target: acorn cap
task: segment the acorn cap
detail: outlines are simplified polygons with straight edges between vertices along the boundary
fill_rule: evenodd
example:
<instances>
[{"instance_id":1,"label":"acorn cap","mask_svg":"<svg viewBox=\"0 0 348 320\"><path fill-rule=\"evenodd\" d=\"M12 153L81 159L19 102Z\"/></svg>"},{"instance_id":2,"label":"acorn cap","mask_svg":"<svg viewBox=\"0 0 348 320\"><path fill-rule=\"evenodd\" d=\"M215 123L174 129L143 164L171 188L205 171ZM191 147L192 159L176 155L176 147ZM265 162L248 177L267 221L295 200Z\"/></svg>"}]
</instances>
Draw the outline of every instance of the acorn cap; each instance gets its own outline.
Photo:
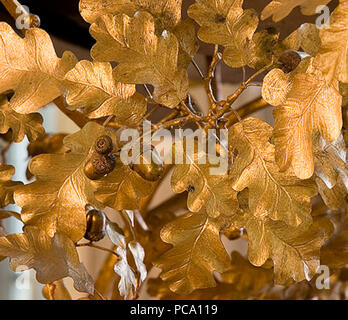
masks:
<instances>
[{"instance_id":1,"label":"acorn cap","mask_svg":"<svg viewBox=\"0 0 348 320\"><path fill-rule=\"evenodd\" d=\"M102 154L108 154L112 152L114 145L113 147L113 142L110 136L106 135L105 135L98 137L98 138L95 143L94 148L97 153Z\"/></svg>"}]
</instances>

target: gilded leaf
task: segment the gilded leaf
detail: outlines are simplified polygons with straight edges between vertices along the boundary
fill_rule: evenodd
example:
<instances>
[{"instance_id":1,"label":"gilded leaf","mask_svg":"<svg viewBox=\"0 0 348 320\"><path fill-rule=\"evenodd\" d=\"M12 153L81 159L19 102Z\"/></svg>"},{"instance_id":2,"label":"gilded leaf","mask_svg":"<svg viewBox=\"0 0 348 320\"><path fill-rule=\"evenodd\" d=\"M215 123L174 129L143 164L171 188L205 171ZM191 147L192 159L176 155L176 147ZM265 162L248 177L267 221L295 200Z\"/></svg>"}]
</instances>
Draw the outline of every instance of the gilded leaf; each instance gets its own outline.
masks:
<instances>
[{"instance_id":1,"label":"gilded leaf","mask_svg":"<svg viewBox=\"0 0 348 320\"><path fill-rule=\"evenodd\" d=\"M316 180L320 194L325 203L330 209L337 210L343 207L345 202L345 197L348 190L348 172L346 164L346 146L342 134L338 139L330 143L326 142L323 138L316 136L314 140L314 153L315 173L318 178Z\"/></svg>"},{"instance_id":2,"label":"gilded leaf","mask_svg":"<svg viewBox=\"0 0 348 320\"><path fill-rule=\"evenodd\" d=\"M107 15L99 19L91 27L90 31L92 35L97 41L91 52L93 58L99 61L115 61L119 63L114 70L114 78L118 81L126 83L141 84L150 84L154 86L154 99L158 102L172 108L178 105L186 96L188 88L187 72L183 69L177 67L179 44L175 36L168 31L164 30L160 36L155 35L155 29L154 20L150 14L145 12L138 12L132 17L122 14L115 16Z\"/></svg>"},{"instance_id":3,"label":"gilded leaf","mask_svg":"<svg viewBox=\"0 0 348 320\"><path fill-rule=\"evenodd\" d=\"M141 120L146 110L146 100L138 93L136 93L135 85L127 84L116 82L112 74L112 68L110 63L106 63L94 61L92 62L84 60L78 63L75 67L66 74L64 83L67 89L67 102L72 110L83 108L90 118L98 118L113 115L115 120L122 125L135 125Z\"/></svg>"},{"instance_id":4,"label":"gilded leaf","mask_svg":"<svg viewBox=\"0 0 348 320\"><path fill-rule=\"evenodd\" d=\"M86 227L86 219L85 206L89 204L97 207L101 205L94 199L94 193L96 189L92 181L88 179L84 173L84 166L93 151L92 148L97 138L107 132L105 128L93 122L89 122L83 129L74 134L67 136L64 140L64 145L71 151L64 154L42 154L32 159L29 166L30 171L35 175L36 181L17 189L14 196L16 203L23 208L21 216L23 221L26 225L34 225L47 232L49 236L53 237L56 232L67 234L74 241L78 241L83 237Z\"/></svg>"},{"instance_id":5,"label":"gilded leaf","mask_svg":"<svg viewBox=\"0 0 348 320\"><path fill-rule=\"evenodd\" d=\"M12 177L15 171L16 170L12 167L13 166L0 164L0 208L4 208L5 207L9 204L14 202L13 198L13 194L16 189L23 183L19 182L11 181L11 177Z\"/></svg>"},{"instance_id":6,"label":"gilded leaf","mask_svg":"<svg viewBox=\"0 0 348 320\"><path fill-rule=\"evenodd\" d=\"M221 281L216 281L217 283L216 288L198 289L189 294L179 294L172 292L169 288L167 283L160 279L149 279L148 284L148 290L149 294L158 298L166 300L234 300L247 299L256 296L266 285L273 285L273 270L253 266L242 256L238 252L234 251L232 254L232 262L229 270L221 275Z\"/></svg>"},{"instance_id":7,"label":"gilded leaf","mask_svg":"<svg viewBox=\"0 0 348 320\"><path fill-rule=\"evenodd\" d=\"M187 163L176 165L171 178L171 185L174 192L181 193L185 191L189 191L188 195L187 204L188 209L193 212L198 212L204 207L209 216L215 218L221 215L234 215L237 211L238 206L237 199L237 193L233 191L231 182L227 173L223 174L212 174L211 170L214 166L207 164L200 164L199 160L201 156L199 153L195 153L193 158L190 158L188 152L186 155Z\"/></svg>"},{"instance_id":8,"label":"gilded leaf","mask_svg":"<svg viewBox=\"0 0 348 320\"><path fill-rule=\"evenodd\" d=\"M348 31L347 27L348 23L348 0L340 0L340 4L338 6L330 16L329 28L322 28L320 31L321 47L319 53L314 60L314 65L322 71L327 81L331 81L332 79L336 79L344 83L348 83Z\"/></svg>"},{"instance_id":9,"label":"gilded leaf","mask_svg":"<svg viewBox=\"0 0 348 320\"><path fill-rule=\"evenodd\" d=\"M104 15L108 15L125 14L132 17L138 11L146 11L154 17L156 35L160 35L165 30L172 32L178 40L180 46L178 60L178 65L184 68L188 66L198 49L194 25L193 21L189 19L181 20L181 12L182 0L158 0L154 1L148 0L121 0L116 2L112 0L80 0L80 12L84 19L91 24Z\"/></svg>"},{"instance_id":10,"label":"gilded leaf","mask_svg":"<svg viewBox=\"0 0 348 320\"><path fill-rule=\"evenodd\" d=\"M233 285L235 290L239 292L244 293L248 296L255 294L261 290L267 285L273 285L273 269L268 269L252 266L247 259L242 256L239 252L233 251L231 255L231 265L230 269L226 272L221 274L221 282L226 283Z\"/></svg>"},{"instance_id":11,"label":"gilded leaf","mask_svg":"<svg viewBox=\"0 0 348 320\"><path fill-rule=\"evenodd\" d=\"M313 224L307 229L300 227L291 227L280 221L273 221L269 219L259 219L247 212L241 219L240 227L244 227L247 231L249 242L248 253L249 261L256 266L262 266L269 258L273 260L274 266L275 284L289 285L294 280L298 282L305 280L309 281L314 275L320 264L319 257L319 252L322 245L328 238L332 231L332 225L328 220L322 219L314 220Z\"/></svg>"},{"instance_id":12,"label":"gilded leaf","mask_svg":"<svg viewBox=\"0 0 348 320\"><path fill-rule=\"evenodd\" d=\"M275 162L275 156L274 145L268 142L272 135L273 128L265 122L256 118L248 118L236 124L229 131L230 136L229 140L232 147L236 149L238 154L233 163L230 175L233 182L232 186L234 190L239 192L248 187L249 193L249 208L251 213L257 217L263 219L268 217L274 220L281 220L292 226L296 226L302 223L310 223L312 219L310 215L311 209L311 205L310 200L317 192L315 185L312 181L298 179L292 172L280 172L278 167Z\"/></svg>"},{"instance_id":13,"label":"gilded leaf","mask_svg":"<svg viewBox=\"0 0 348 320\"><path fill-rule=\"evenodd\" d=\"M140 201L152 193L154 190L155 183L145 180L141 177L127 165L120 163L118 163L112 173L102 179L93 182L97 189L95 196L98 201L116 210L132 210L140 208Z\"/></svg>"},{"instance_id":14,"label":"gilded leaf","mask_svg":"<svg viewBox=\"0 0 348 320\"><path fill-rule=\"evenodd\" d=\"M49 35L41 29L35 28L28 30L24 38L19 37L8 24L2 22L0 25L0 36L1 40L0 49L0 92L4 92L10 90L14 90L15 94L10 101L10 108L19 113L30 113L44 106L62 94L60 84L66 72L73 68L77 61L74 55L66 51L61 59L57 57Z\"/></svg>"},{"instance_id":15,"label":"gilded leaf","mask_svg":"<svg viewBox=\"0 0 348 320\"><path fill-rule=\"evenodd\" d=\"M312 176L314 169L314 165L312 145L312 134L319 132L324 139L328 141L333 141L337 139L341 133L342 121L341 108L342 98L338 91L338 82L336 81L329 83L320 79L317 75L308 72L304 74L296 74L293 81L291 88L288 93L284 104L275 108L274 113L275 122L274 131L274 138L276 149L276 160L281 170L285 170L292 166L296 175L302 179L306 179Z\"/></svg>"},{"instance_id":16,"label":"gilded leaf","mask_svg":"<svg viewBox=\"0 0 348 320\"><path fill-rule=\"evenodd\" d=\"M273 21L277 22L283 19L290 14L293 9L298 6L301 6L301 10L302 14L307 15L312 15L316 14L316 10L318 6L327 4L332 0L272 0L263 10L261 15L261 19L264 20L272 16Z\"/></svg>"},{"instance_id":17,"label":"gilded leaf","mask_svg":"<svg viewBox=\"0 0 348 320\"><path fill-rule=\"evenodd\" d=\"M300 73L304 73L307 69L310 62L310 59L306 59L298 65L296 69L289 73L285 73L281 69L275 68L270 71L266 75L263 80L262 91L262 96L264 100L268 103L273 106L279 106L285 103L288 94L293 84L295 76Z\"/></svg>"},{"instance_id":18,"label":"gilded leaf","mask_svg":"<svg viewBox=\"0 0 348 320\"><path fill-rule=\"evenodd\" d=\"M219 220L208 217L204 211L197 213L188 213L178 218L164 227L161 232L161 236L162 240L173 245L172 249L163 254L160 258L156 260L155 265L162 269L161 278L169 283L170 289L175 292L187 294L196 289L210 287L214 287L216 283L213 276L213 271L222 272L227 271L230 265L230 260L221 242L219 233L222 226Z\"/></svg>"},{"instance_id":19,"label":"gilded leaf","mask_svg":"<svg viewBox=\"0 0 348 320\"><path fill-rule=\"evenodd\" d=\"M321 40L319 35L319 31L316 25L308 23L304 23L299 27L298 31L298 35L300 39L300 45L304 52L305 52L312 56L316 56L318 53L320 49L321 45Z\"/></svg>"},{"instance_id":20,"label":"gilded leaf","mask_svg":"<svg viewBox=\"0 0 348 320\"><path fill-rule=\"evenodd\" d=\"M348 263L348 254L347 250L348 242L348 222L345 216L345 221L340 224L336 232L332 237L325 245L321 250L321 263L328 266L330 268L344 268Z\"/></svg>"},{"instance_id":21,"label":"gilded leaf","mask_svg":"<svg viewBox=\"0 0 348 320\"><path fill-rule=\"evenodd\" d=\"M10 265L13 271L23 270L24 267L30 269L32 268L36 270L36 276L38 281L44 284L51 283L55 281L70 276L74 281L74 287L79 291L86 292L90 294L94 294L94 284L92 278L87 272L83 264L81 264L74 244L72 240L62 234L57 234L52 238L48 236L45 232L35 227L24 227L24 233L19 234L11 234L4 237L0 237L0 254L10 258Z\"/></svg>"},{"instance_id":22,"label":"gilded leaf","mask_svg":"<svg viewBox=\"0 0 348 320\"><path fill-rule=\"evenodd\" d=\"M20 114L14 111L10 106L6 97L4 96L0 96L0 133L4 134L11 130L12 134L11 138L14 142L18 142L22 141L25 135L28 137L29 141L33 141L43 136L44 134L44 129L42 126L42 122L43 120L41 115L37 113L27 114Z\"/></svg>"},{"instance_id":23,"label":"gilded leaf","mask_svg":"<svg viewBox=\"0 0 348 320\"><path fill-rule=\"evenodd\" d=\"M198 37L205 42L223 45L225 49L223 54L223 58L227 65L234 67L241 67L247 64L247 58L244 52L258 25L258 20L257 13L253 10L242 10L243 0L225 0L221 1L215 0L197 0L188 10L188 15L196 21L200 26L198 33Z\"/></svg>"},{"instance_id":24,"label":"gilded leaf","mask_svg":"<svg viewBox=\"0 0 348 320\"><path fill-rule=\"evenodd\" d=\"M116 1L112 0L80 0L79 6L82 17L88 22L92 24L101 16L110 14L113 15L123 13L129 16L133 16L138 11L147 11L155 17L157 23L164 29L168 29L178 24L181 18L181 8L182 0L158 0L154 1L150 0L120 0Z\"/></svg>"},{"instance_id":25,"label":"gilded leaf","mask_svg":"<svg viewBox=\"0 0 348 320\"><path fill-rule=\"evenodd\" d=\"M156 297L162 300L244 300L249 299L252 297L245 292L240 292L236 290L234 285L232 284L221 282L217 280L217 285L213 288L202 289L198 289L189 294L177 294L171 291L168 287L167 283L158 278L159 279L149 279L148 284L148 293L152 296Z\"/></svg>"}]
</instances>

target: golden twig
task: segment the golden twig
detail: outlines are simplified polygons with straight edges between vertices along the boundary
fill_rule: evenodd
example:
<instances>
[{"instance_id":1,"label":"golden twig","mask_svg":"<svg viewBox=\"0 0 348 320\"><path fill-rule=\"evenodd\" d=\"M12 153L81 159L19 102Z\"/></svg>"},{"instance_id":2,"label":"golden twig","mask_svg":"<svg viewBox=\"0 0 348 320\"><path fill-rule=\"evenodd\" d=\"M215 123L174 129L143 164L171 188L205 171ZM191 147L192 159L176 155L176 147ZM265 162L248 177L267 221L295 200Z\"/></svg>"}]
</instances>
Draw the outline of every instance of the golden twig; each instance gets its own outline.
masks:
<instances>
[{"instance_id":1,"label":"golden twig","mask_svg":"<svg viewBox=\"0 0 348 320\"><path fill-rule=\"evenodd\" d=\"M207 76L204 79L205 90L206 90L208 97L210 105L210 113L211 115L214 111L216 107L216 100L212 87L212 81L217 63L221 60L221 55L218 51L218 45L214 45L214 53L209 67Z\"/></svg>"}]
</instances>

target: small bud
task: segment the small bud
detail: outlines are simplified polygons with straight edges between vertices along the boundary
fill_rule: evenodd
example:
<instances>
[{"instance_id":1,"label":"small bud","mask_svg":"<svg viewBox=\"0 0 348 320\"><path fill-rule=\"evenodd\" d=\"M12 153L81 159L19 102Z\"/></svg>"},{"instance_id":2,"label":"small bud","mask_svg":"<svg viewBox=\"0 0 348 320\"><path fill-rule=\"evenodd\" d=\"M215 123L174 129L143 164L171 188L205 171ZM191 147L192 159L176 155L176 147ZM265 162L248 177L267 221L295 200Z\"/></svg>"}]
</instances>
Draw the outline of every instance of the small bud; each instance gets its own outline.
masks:
<instances>
[{"instance_id":1,"label":"small bud","mask_svg":"<svg viewBox=\"0 0 348 320\"><path fill-rule=\"evenodd\" d=\"M99 241L105 237L106 231L106 218L105 214L101 211L94 209L93 209L88 212L86 216L87 224L86 232L84 236L86 240L93 241Z\"/></svg>"},{"instance_id":2,"label":"small bud","mask_svg":"<svg viewBox=\"0 0 348 320\"><path fill-rule=\"evenodd\" d=\"M94 148L97 153L102 154L108 154L111 152L112 152L114 145L113 147L113 142L110 136L104 135L102 136L101 136L96 140Z\"/></svg>"}]
</instances>

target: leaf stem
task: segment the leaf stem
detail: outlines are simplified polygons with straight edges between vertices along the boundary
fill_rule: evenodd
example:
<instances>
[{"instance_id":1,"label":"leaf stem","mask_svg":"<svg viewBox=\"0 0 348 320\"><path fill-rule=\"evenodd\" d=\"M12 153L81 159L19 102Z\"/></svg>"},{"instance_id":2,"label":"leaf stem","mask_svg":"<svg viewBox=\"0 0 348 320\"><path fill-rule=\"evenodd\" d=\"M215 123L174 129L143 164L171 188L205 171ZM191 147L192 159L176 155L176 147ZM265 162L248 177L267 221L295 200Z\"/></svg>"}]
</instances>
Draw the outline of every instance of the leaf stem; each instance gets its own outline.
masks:
<instances>
[{"instance_id":1,"label":"leaf stem","mask_svg":"<svg viewBox=\"0 0 348 320\"><path fill-rule=\"evenodd\" d=\"M76 247L90 247L107 252L111 253L112 254L113 254L118 257L117 253L110 249L96 245L92 242L87 242L89 243L76 244Z\"/></svg>"}]
</instances>

